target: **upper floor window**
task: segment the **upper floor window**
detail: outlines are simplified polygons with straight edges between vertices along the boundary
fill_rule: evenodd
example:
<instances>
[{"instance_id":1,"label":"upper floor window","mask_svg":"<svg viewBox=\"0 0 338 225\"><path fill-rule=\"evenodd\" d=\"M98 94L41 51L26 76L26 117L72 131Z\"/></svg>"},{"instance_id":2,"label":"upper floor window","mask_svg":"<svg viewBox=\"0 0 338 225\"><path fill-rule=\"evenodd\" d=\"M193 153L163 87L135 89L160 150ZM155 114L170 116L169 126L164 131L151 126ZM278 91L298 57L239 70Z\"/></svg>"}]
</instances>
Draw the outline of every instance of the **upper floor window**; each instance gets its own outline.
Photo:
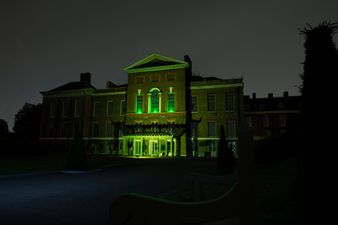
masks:
<instances>
[{"instance_id":1,"label":"upper floor window","mask_svg":"<svg viewBox=\"0 0 338 225\"><path fill-rule=\"evenodd\" d=\"M79 101L77 100L75 100L74 103L74 117L79 117L80 115L79 105Z\"/></svg>"},{"instance_id":2,"label":"upper floor window","mask_svg":"<svg viewBox=\"0 0 338 225\"><path fill-rule=\"evenodd\" d=\"M235 106L234 95L235 97L234 93L226 93L225 96L225 111L226 111L230 112L235 110Z\"/></svg>"},{"instance_id":3,"label":"upper floor window","mask_svg":"<svg viewBox=\"0 0 338 225\"><path fill-rule=\"evenodd\" d=\"M263 126L265 127L269 127L270 126L269 115L268 114L264 114L263 117Z\"/></svg>"},{"instance_id":4,"label":"upper floor window","mask_svg":"<svg viewBox=\"0 0 338 225\"><path fill-rule=\"evenodd\" d=\"M50 118L54 118L56 114L55 106L54 102L50 102L49 107L49 116Z\"/></svg>"},{"instance_id":5,"label":"upper floor window","mask_svg":"<svg viewBox=\"0 0 338 225\"><path fill-rule=\"evenodd\" d=\"M99 116L100 115L99 102L94 102L94 106L93 113L94 116Z\"/></svg>"},{"instance_id":6,"label":"upper floor window","mask_svg":"<svg viewBox=\"0 0 338 225\"><path fill-rule=\"evenodd\" d=\"M215 112L216 110L216 95L214 94L208 94L207 96L208 112Z\"/></svg>"},{"instance_id":7,"label":"upper floor window","mask_svg":"<svg viewBox=\"0 0 338 225\"><path fill-rule=\"evenodd\" d=\"M159 82L159 76L157 75L152 75L151 78L151 82Z\"/></svg>"},{"instance_id":8,"label":"upper floor window","mask_svg":"<svg viewBox=\"0 0 338 225\"><path fill-rule=\"evenodd\" d=\"M152 113L156 113L161 112L161 96L162 94L158 88L152 88L148 93L148 112Z\"/></svg>"},{"instance_id":9,"label":"upper floor window","mask_svg":"<svg viewBox=\"0 0 338 225\"><path fill-rule=\"evenodd\" d=\"M112 116L113 114L113 101L107 101L107 116Z\"/></svg>"},{"instance_id":10,"label":"upper floor window","mask_svg":"<svg viewBox=\"0 0 338 225\"><path fill-rule=\"evenodd\" d=\"M159 92L156 90L154 90L151 94L151 112L159 112Z\"/></svg>"},{"instance_id":11,"label":"upper floor window","mask_svg":"<svg viewBox=\"0 0 338 225\"><path fill-rule=\"evenodd\" d=\"M167 101L168 99L167 111L170 112L175 112L175 100L174 96L175 97L173 92L172 91L172 87L169 88L168 98Z\"/></svg>"},{"instance_id":12,"label":"upper floor window","mask_svg":"<svg viewBox=\"0 0 338 225\"><path fill-rule=\"evenodd\" d=\"M136 83L144 83L145 79L146 78L142 76L138 76L137 78L136 76Z\"/></svg>"},{"instance_id":13,"label":"upper floor window","mask_svg":"<svg viewBox=\"0 0 338 225\"><path fill-rule=\"evenodd\" d=\"M62 104L62 117L67 117L68 115L68 105L66 101L63 101Z\"/></svg>"},{"instance_id":14,"label":"upper floor window","mask_svg":"<svg viewBox=\"0 0 338 225\"><path fill-rule=\"evenodd\" d=\"M136 113L142 113L143 111L143 96L139 94L136 96Z\"/></svg>"},{"instance_id":15,"label":"upper floor window","mask_svg":"<svg viewBox=\"0 0 338 225\"><path fill-rule=\"evenodd\" d=\"M175 74L168 74L167 77L167 81L175 81Z\"/></svg>"},{"instance_id":16,"label":"upper floor window","mask_svg":"<svg viewBox=\"0 0 338 225\"><path fill-rule=\"evenodd\" d=\"M284 103L282 102L278 102L277 105L277 109L284 109Z\"/></svg>"},{"instance_id":17,"label":"upper floor window","mask_svg":"<svg viewBox=\"0 0 338 225\"><path fill-rule=\"evenodd\" d=\"M197 102L197 96L192 96L191 101L191 111L193 112L197 112L198 111Z\"/></svg>"},{"instance_id":18,"label":"upper floor window","mask_svg":"<svg viewBox=\"0 0 338 225\"><path fill-rule=\"evenodd\" d=\"M121 100L120 105L120 115L124 115L126 112L126 107L125 100Z\"/></svg>"},{"instance_id":19,"label":"upper floor window","mask_svg":"<svg viewBox=\"0 0 338 225\"><path fill-rule=\"evenodd\" d=\"M286 125L286 115L281 114L280 116L279 114L279 122L281 127L285 127Z\"/></svg>"}]
</instances>

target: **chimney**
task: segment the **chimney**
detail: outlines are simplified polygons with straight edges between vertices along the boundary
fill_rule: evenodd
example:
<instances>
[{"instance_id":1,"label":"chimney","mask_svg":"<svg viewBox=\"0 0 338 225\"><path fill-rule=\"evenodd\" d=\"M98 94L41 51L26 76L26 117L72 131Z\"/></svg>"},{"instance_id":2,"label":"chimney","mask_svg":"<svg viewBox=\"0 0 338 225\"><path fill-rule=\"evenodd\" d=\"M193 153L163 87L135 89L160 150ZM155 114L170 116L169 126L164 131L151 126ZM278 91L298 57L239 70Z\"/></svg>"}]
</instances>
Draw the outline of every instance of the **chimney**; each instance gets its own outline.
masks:
<instances>
[{"instance_id":1,"label":"chimney","mask_svg":"<svg viewBox=\"0 0 338 225\"><path fill-rule=\"evenodd\" d=\"M254 91L252 94L252 99L256 99L256 93Z\"/></svg>"},{"instance_id":2,"label":"chimney","mask_svg":"<svg viewBox=\"0 0 338 225\"><path fill-rule=\"evenodd\" d=\"M81 73L80 76L80 80L81 82L85 82L90 85L91 83L91 73L87 72L85 73Z\"/></svg>"},{"instance_id":3,"label":"chimney","mask_svg":"<svg viewBox=\"0 0 338 225\"><path fill-rule=\"evenodd\" d=\"M289 95L288 96L288 91L286 91L283 93L283 97L287 98Z\"/></svg>"},{"instance_id":4,"label":"chimney","mask_svg":"<svg viewBox=\"0 0 338 225\"><path fill-rule=\"evenodd\" d=\"M268 93L268 98L273 98L273 93Z\"/></svg>"}]
</instances>

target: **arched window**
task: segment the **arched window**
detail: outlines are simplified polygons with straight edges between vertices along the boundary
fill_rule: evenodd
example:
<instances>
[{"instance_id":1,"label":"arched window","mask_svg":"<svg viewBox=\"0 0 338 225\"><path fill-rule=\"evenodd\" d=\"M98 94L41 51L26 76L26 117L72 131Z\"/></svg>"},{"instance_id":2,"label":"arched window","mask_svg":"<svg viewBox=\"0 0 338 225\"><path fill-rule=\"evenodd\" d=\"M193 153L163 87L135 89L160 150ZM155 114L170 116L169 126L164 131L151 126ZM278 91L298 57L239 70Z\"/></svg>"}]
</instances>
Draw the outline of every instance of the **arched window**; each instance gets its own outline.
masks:
<instances>
[{"instance_id":1,"label":"arched window","mask_svg":"<svg viewBox=\"0 0 338 225\"><path fill-rule=\"evenodd\" d=\"M162 94L158 88L152 88L148 93L148 112L152 113L156 113L161 112L161 96Z\"/></svg>"}]
</instances>

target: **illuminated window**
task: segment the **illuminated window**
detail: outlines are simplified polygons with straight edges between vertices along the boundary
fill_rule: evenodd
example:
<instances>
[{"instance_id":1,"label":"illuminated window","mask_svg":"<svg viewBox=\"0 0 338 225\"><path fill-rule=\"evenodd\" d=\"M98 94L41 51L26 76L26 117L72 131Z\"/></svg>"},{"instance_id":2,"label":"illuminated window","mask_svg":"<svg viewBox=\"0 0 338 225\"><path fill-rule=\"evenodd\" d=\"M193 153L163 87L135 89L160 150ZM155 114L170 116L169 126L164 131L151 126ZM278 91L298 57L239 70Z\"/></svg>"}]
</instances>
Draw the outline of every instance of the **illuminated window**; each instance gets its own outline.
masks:
<instances>
[{"instance_id":1,"label":"illuminated window","mask_svg":"<svg viewBox=\"0 0 338 225\"><path fill-rule=\"evenodd\" d=\"M234 111L235 108L234 103L234 93L226 93L225 96L225 111L229 111L228 112Z\"/></svg>"},{"instance_id":2,"label":"illuminated window","mask_svg":"<svg viewBox=\"0 0 338 225\"><path fill-rule=\"evenodd\" d=\"M175 110L175 106L174 95L173 93L169 93L168 96L168 112L174 112Z\"/></svg>"},{"instance_id":3,"label":"illuminated window","mask_svg":"<svg viewBox=\"0 0 338 225\"><path fill-rule=\"evenodd\" d=\"M156 90L154 90L151 94L151 112L159 112L159 92Z\"/></svg>"},{"instance_id":4,"label":"illuminated window","mask_svg":"<svg viewBox=\"0 0 338 225\"><path fill-rule=\"evenodd\" d=\"M236 137L236 120L228 120L227 123L227 137L234 138L232 137Z\"/></svg>"},{"instance_id":5,"label":"illuminated window","mask_svg":"<svg viewBox=\"0 0 338 225\"><path fill-rule=\"evenodd\" d=\"M215 94L208 94L207 96L208 112L215 112L216 110L216 98Z\"/></svg>"},{"instance_id":6,"label":"illuminated window","mask_svg":"<svg viewBox=\"0 0 338 225\"><path fill-rule=\"evenodd\" d=\"M113 101L107 101L107 116L112 116L113 114Z\"/></svg>"},{"instance_id":7,"label":"illuminated window","mask_svg":"<svg viewBox=\"0 0 338 225\"><path fill-rule=\"evenodd\" d=\"M197 104L197 96L192 96L191 101L191 108L192 112L197 112L198 111Z\"/></svg>"},{"instance_id":8,"label":"illuminated window","mask_svg":"<svg viewBox=\"0 0 338 225\"><path fill-rule=\"evenodd\" d=\"M211 137L215 137L216 135L216 122L214 121L208 121L208 136Z\"/></svg>"},{"instance_id":9,"label":"illuminated window","mask_svg":"<svg viewBox=\"0 0 338 225\"><path fill-rule=\"evenodd\" d=\"M141 95L137 95L136 98L136 113L142 113L143 111L143 96Z\"/></svg>"}]
</instances>

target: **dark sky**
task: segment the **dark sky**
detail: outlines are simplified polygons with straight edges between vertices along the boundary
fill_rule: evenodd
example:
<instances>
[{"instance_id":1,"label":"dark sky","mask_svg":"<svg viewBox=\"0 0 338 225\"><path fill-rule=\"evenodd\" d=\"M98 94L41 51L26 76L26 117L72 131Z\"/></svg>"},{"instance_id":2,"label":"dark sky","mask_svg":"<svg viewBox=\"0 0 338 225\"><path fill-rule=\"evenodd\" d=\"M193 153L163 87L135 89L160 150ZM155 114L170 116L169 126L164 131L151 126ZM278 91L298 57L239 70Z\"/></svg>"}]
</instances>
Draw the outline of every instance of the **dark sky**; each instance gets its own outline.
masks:
<instances>
[{"instance_id":1,"label":"dark sky","mask_svg":"<svg viewBox=\"0 0 338 225\"><path fill-rule=\"evenodd\" d=\"M39 91L47 90L71 81L78 81L80 72L92 72L92 84L98 88L104 88L107 79L119 84L126 83L126 75L121 69L152 53L157 53L180 59L187 53L193 61L193 70L203 76L216 76L223 78L244 77L245 94L256 92L258 97L266 96L268 92L273 92L275 96L281 96L284 90L293 95L299 94L295 85L301 84L298 75L303 72L301 63L304 59L303 38L297 29L304 27L306 23L316 25L324 20L338 21L338 0L281 0L244 1L238 0L205 0L135 1L127 0L117 1L83 0L79 1L47 0L0 0L0 118L5 119L12 129L15 113L27 102L34 104L43 101Z\"/></svg>"}]
</instances>

